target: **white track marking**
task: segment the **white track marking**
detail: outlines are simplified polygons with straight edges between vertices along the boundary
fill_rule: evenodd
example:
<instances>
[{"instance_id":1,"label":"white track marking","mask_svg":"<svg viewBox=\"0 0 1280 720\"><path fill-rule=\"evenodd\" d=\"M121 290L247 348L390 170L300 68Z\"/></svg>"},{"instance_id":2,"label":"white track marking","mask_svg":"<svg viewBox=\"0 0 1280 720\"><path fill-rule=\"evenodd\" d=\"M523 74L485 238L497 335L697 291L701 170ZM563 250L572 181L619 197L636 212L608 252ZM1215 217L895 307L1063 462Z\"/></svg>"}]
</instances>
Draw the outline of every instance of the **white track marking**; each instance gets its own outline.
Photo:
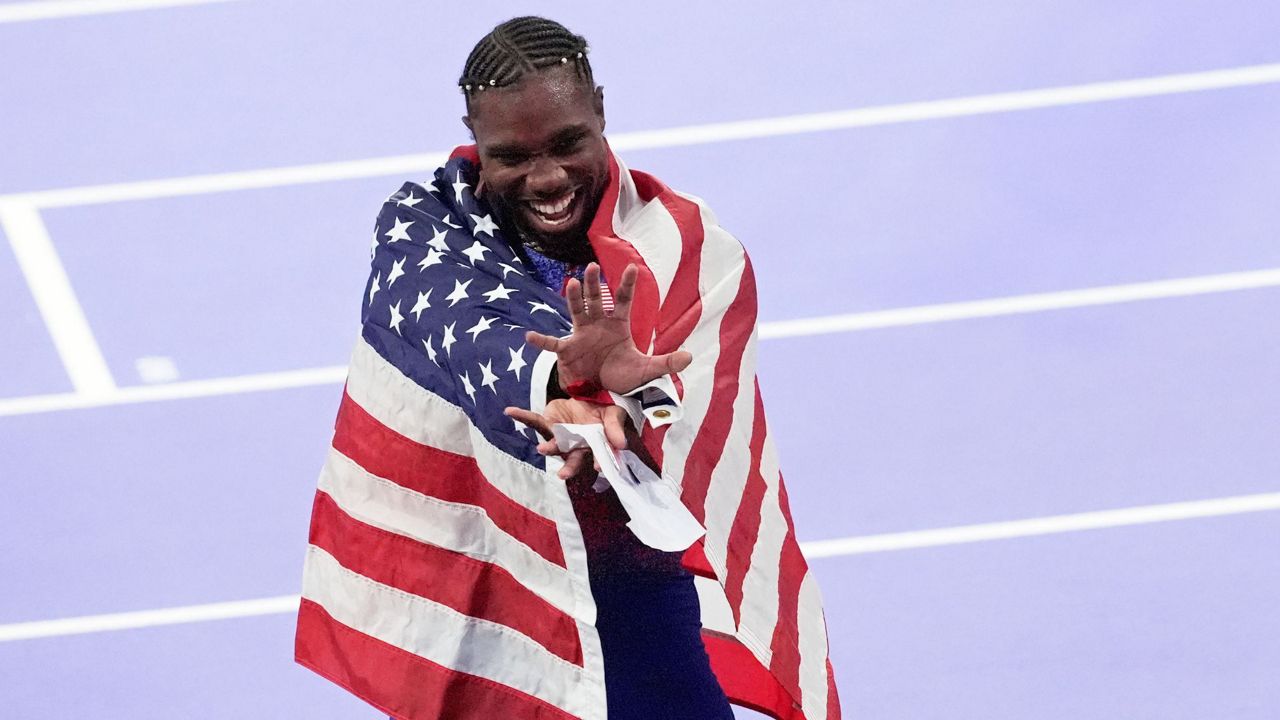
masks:
<instances>
[{"instance_id":1,"label":"white track marking","mask_svg":"<svg viewBox=\"0 0 1280 720\"><path fill-rule=\"evenodd\" d=\"M85 396L74 393L51 394L0 400L0 416L21 415L61 410L82 409L158 401L218 396L321 385L340 384L346 379L347 366L331 366L317 368L187 381L164 384L120 388L110 393L96 396Z\"/></svg>"},{"instance_id":2,"label":"white track marking","mask_svg":"<svg viewBox=\"0 0 1280 720\"><path fill-rule=\"evenodd\" d=\"M848 332L1072 308L1280 286L1280 268L1111 286L859 313L760 323L761 339L776 339L809 335ZM185 399L341 383L346 377L346 365L315 368L144 386L130 386L91 396L69 393L0 399L0 417L167 400Z\"/></svg>"},{"instance_id":3,"label":"white track marking","mask_svg":"<svg viewBox=\"0 0 1280 720\"><path fill-rule=\"evenodd\" d=\"M618 150L650 149L818 132L880 125L1056 107L1276 83L1280 81L1280 63L1209 71L953 98L846 110L697 125L610 135L611 146ZM105 203L382 176L421 174L435 167L448 153L438 152L154 180L21 193L6 197L43 207L53 207Z\"/></svg>"},{"instance_id":4,"label":"white track marking","mask_svg":"<svg viewBox=\"0 0 1280 720\"><path fill-rule=\"evenodd\" d=\"M152 9L230 2L238 0L44 0L36 2L28 2L0 5L0 23L29 21Z\"/></svg>"},{"instance_id":5,"label":"white track marking","mask_svg":"<svg viewBox=\"0 0 1280 720\"><path fill-rule=\"evenodd\" d=\"M803 542L800 547L808 560L840 556L864 554L1091 530L1273 510L1280 510L1280 492L1155 505L908 532ZM249 600L120 613L115 613L0 625L0 642L13 641L233 618L297 612L299 596L289 595Z\"/></svg>"},{"instance_id":6,"label":"white track marking","mask_svg":"<svg viewBox=\"0 0 1280 720\"><path fill-rule=\"evenodd\" d=\"M139 611L94 615L0 625L0 642L83 634L108 631L134 629L158 626L297 612L300 600L299 594L274 597Z\"/></svg>"},{"instance_id":7,"label":"white track marking","mask_svg":"<svg viewBox=\"0 0 1280 720\"><path fill-rule=\"evenodd\" d=\"M950 545L1080 531L1273 510L1280 510L1280 493L1261 494L1155 505L944 528L807 542L801 544L806 558L811 559Z\"/></svg>"},{"instance_id":8,"label":"white track marking","mask_svg":"<svg viewBox=\"0 0 1280 720\"><path fill-rule=\"evenodd\" d=\"M1155 281L948 303L868 312L761 323L760 338L770 339L894 327L1102 305L1280 286L1280 268Z\"/></svg>"},{"instance_id":9,"label":"white track marking","mask_svg":"<svg viewBox=\"0 0 1280 720\"><path fill-rule=\"evenodd\" d=\"M11 246L63 364L78 394L90 398L104 397L115 391L116 385L38 210L33 206L10 202L0 202L0 224Z\"/></svg>"}]
</instances>

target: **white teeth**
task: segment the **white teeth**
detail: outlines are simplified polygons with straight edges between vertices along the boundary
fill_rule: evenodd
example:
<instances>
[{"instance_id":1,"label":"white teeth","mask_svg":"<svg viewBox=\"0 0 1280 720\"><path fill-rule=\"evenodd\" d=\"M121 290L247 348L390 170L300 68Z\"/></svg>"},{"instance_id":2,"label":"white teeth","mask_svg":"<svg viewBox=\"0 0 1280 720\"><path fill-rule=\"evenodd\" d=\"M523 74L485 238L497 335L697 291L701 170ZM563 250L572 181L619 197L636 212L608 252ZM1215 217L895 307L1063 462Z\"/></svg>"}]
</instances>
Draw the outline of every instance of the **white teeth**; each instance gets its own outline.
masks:
<instances>
[{"instance_id":1,"label":"white teeth","mask_svg":"<svg viewBox=\"0 0 1280 720\"><path fill-rule=\"evenodd\" d=\"M529 206L542 216L544 221L554 225L566 221L567 217L558 221L553 221L545 216L560 214L571 204L576 194L575 190L554 203L547 203L532 201L528 202Z\"/></svg>"}]
</instances>

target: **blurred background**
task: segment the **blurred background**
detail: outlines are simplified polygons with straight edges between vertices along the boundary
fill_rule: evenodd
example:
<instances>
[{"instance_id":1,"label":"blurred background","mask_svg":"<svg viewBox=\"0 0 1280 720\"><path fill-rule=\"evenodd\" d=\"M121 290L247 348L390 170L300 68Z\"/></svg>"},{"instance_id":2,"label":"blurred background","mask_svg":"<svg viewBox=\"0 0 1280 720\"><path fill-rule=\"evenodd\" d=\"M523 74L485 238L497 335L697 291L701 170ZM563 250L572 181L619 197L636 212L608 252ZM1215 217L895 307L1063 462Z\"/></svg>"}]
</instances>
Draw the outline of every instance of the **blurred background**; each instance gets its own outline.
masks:
<instances>
[{"instance_id":1,"label":"blurred background","mask_svg":"<svg viewBox=\"0 0 1280 720\"><path fill-rule=\"evenodd\" d=\"M358 325L372 223L383 198L467 140L455 82L472 44L513 14L546 14L589 38L596 77L605 87L609 137L627 162L707 201L753 255L761 289L761 376L800 538L823 589L836 676L848 718L1280 718L1280 338L1280 4L1264 0L1085 2L964 1L525 3L48 0L0 4L0 505L0 716L8 718L371 718L378 713L292 662L292 632L309 509Z\"/></svg>"}]
</instances>

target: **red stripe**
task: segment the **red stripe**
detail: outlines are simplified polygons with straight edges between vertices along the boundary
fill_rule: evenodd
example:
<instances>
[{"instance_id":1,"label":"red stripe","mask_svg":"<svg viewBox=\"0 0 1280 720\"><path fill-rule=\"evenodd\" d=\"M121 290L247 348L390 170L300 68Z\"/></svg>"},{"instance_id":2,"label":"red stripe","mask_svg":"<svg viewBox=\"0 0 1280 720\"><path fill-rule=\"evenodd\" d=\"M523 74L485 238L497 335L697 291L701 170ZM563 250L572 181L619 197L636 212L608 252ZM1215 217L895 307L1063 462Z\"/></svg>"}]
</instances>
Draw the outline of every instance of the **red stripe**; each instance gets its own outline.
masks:
<instances>
[{"instance_id":1,"label":"red stripe","mask_svg":"<svg viewBox=\"0 0 1280 720\"><path fill-rule=\"evenodd\" d=\"M829 659L826 662L828 685L827 708L827 720L840 720L841 714L838 694L836 686L834 669Z\"/></svg>"},{"instance_id":2,"label":"red stripe","mask_svg":"<svg viewBox=\"0 0 1280 720\"><path fill-rule=\"evenodd\" d=\"M574 720L573 716L539 699L491 680L452 670L355 630L336 621L318 604L303 598L300 608L295 650L296 661L343 687L398 720L496 720L502 718L526 718L530 720Z\"/></svg>"},{"instance_id":3,"label":"red stripe","mask_svg":"<svg viewBox=\"0 0 1280 720\"><path fill-rule=\"evenodd\" d=\"M726 441L733 423L734 403L739 391L739 373L744 352L755 326L757 310L756 290L750 261L744 253L744 264L738 292L721 320L719 337L720 352L715 366L713 386L707 411L693 442L683 472L682 500L700 522L705 522L705 502L711 474L725 449Z\"/></svg>"},{"instance_id":4,"label":"red stripe","mask_svg":"<svg viewBox=\"0 0 1280 720\"><path fill-rule=\"evenodd\" d=\"M480 506L497 526L549 561L562 567L566 566L556 523L522 506L495 488L482 474L474 458L449 452L416 442L386 427L344 393L332 446L372 474L428 496L451 502Z\"/></svg>"},{"instance_id":5,"label":"red stripe","mask_svg":"<svg viewBox=\"0 0 1280 720\"><path fill-rule=\"evenodd\" d=\"M743 493L729 535L726 557L727 569L724 585L727 600L733 612L735 626L740 620L744 580L749 568L762 521L762 513L766 484L761 472L761 462L766 431L766 426L761 395L757 381L755 388L754 423L750 445L751 463Z\"/></svg>"},{"instance_id":6,"label":"red stripe","mask_svg":"<svg viewBox=\"0 0 1280 720\"><path fill-rule=\"evenodd\" d=\"M798 609L799 592L807 567L795 536L785 486L779 478L779 502L787 527L780 558L778 589L779 597L778 620L771 643L772 658L771 669L782 684L799 696L799 654Z\"/></svg>"},{"instance_id":7,"label":"red stripe","mask_svg":"<svg viewBox=\"0 0 1280 720\"><path fill-rule=\"evenodd\" d=\"M725 693L733 703L770 716L778 720L805 720L801 707L793 698L744 646L734 638L713 631L703 630L702 637L711 662L712 669Z\"/></svg>"},{"instance_id":8,"label":"red stripe","mask_svg":"<svg viewBox=\"0 0 1280 720\"><path fill-rule=\"evenodd\" d=\"M571 618L522 585L502 567L362 523L344 512L326 492L316 492L309 542L329 553L344 567L372 580L439 603L468 616L499 623L526 635L557 656L580 666L583 661L576 625Z\"/></svg>"},{"instance_id":9,"label":"red stripe","mask_svg":"<svg viewBox=\"0 0 1280 720\"><path fill-rule=\"evenodd\" d=\"M620 277L628 264L636 264L639 274L630 313L633 338L637 346L643 350L648 348L658 321L658 300L657 283L643 258L633 246L616 236L613 227L613 219L621 189L620 167L615 157L609 153L610 179L588 232L588 239L606 277Z\"/></svg>"}]
</instances>

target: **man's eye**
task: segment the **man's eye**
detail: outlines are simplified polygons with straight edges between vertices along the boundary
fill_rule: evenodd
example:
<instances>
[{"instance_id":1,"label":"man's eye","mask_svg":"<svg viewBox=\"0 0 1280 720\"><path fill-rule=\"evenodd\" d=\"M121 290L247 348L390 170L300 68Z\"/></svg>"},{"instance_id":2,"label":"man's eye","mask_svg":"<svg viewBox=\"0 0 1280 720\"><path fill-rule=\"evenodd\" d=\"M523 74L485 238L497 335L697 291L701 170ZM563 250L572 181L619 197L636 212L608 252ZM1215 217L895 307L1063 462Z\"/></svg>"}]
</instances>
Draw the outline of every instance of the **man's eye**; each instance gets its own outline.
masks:
<instances>
[{"instance_id":1,"label":"man's eye","mask_svg":"<svg viewBox=\"0 0 1280 720\"><path fill-rule=\"evenodd\" d=\"M506 166L516 166L524 162L525 158L523 156L512 154L498 154L493 156L494 160L500 164Z\"/></svg>"},{"instance_id":2,"label":"man's eye","mask_svg":"<svg viewBox=\"0 0 1280 720\"><path fill-rule=\"evenodd\" d=\"M572 154L578 150L582 139L581 137L575 137L557 143L553 148L553 153L560 156Z\"/></svg>"}]
</instances>

